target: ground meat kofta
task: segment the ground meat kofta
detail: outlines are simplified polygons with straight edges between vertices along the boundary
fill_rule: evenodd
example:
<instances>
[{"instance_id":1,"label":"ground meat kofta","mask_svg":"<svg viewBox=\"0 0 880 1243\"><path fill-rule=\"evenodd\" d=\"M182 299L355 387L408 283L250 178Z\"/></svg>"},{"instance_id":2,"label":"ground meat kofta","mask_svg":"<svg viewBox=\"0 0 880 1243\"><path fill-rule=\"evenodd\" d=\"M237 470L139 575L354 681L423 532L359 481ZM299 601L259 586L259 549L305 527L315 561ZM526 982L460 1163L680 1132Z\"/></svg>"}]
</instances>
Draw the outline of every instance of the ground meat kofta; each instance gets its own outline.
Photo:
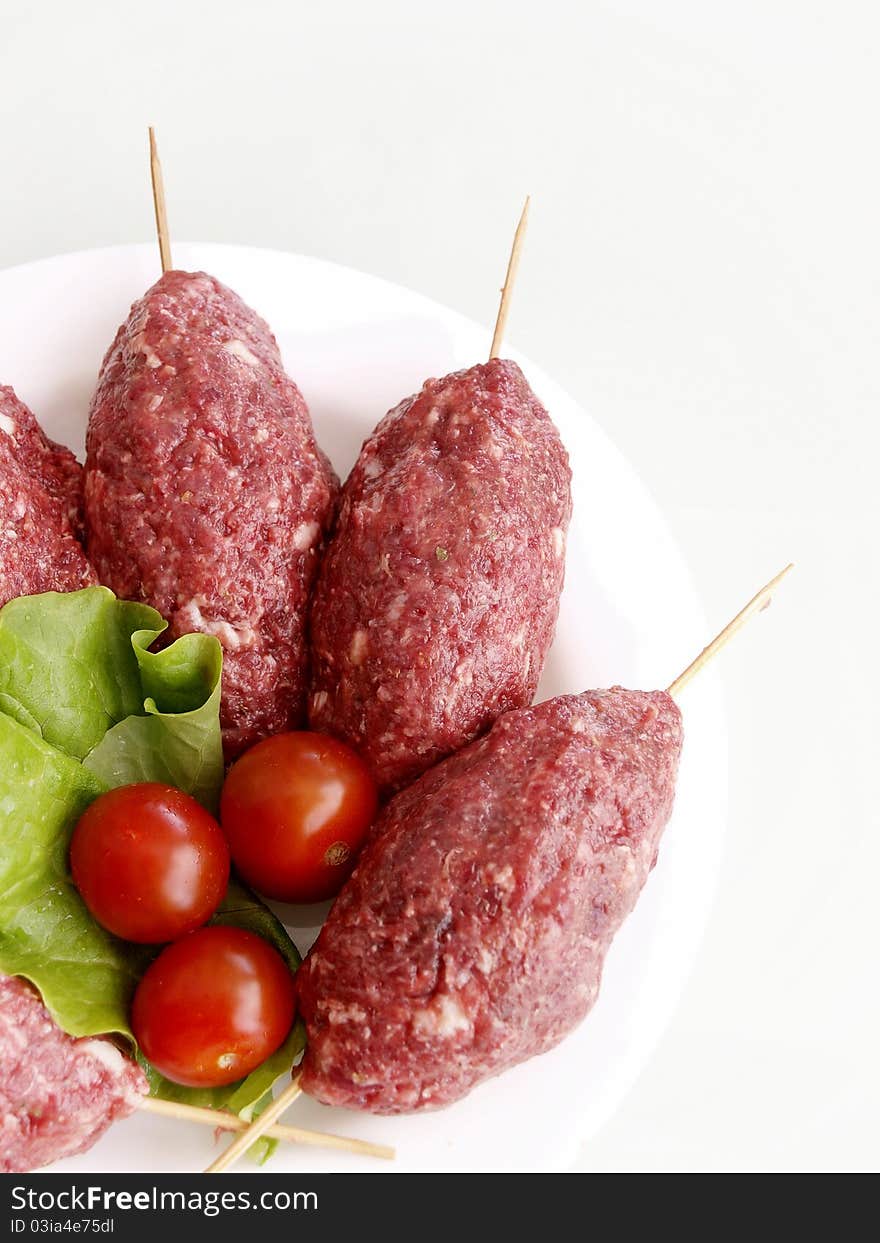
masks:
<instances>
[{"instance_id":1,"label":"ground meat kofta","mask_svg":"<svg viewBox=\"0 0 880 1243\"><path fill-rule=\"evenodd\" d=\"M264 736L300 725L304 720L307 676L306 611L324 537L333 513L337 482L317 444L304 398L284 371L278 347L267 325L231 291L205 273L168 272L133 307L104 360L91 410L88 433L85 496L88 553L102 581L121 597L146 601L169 620L168 641L193 630L217 636L225 652L221 720L228 758Z\"/></svg>"},{"instance_id":2,"label":"ground meat kofta","mask_svg":"<svg viewBox=\"0 0 880 1243\"><path fill-rule=\"evenodd\" d=\"M0 1173L32 1171L62 1158L88 1151L112 1123L133 1113L148 1090L147 1079L139 1067L106 1038L73 1039L58 1027L34 988L21 978L0 975Z\"/></svg>"},{"instance_id":3,"label":"ground meat kofta","mask_svg":"<svg viewBox=\"0 0 880 1243\"><path fill-rule=\"evenodd\" d=\"M324 1103L386 1114L437 1108L456 1101L485 1079L554 1046L584 1018L597 998L606 953L616 932L633 907L656 860L659 840L671 814L682 736L681 715L668 693L610 689L557 698L501 716L487 734L437 766L391 800L374 826L354 873L343 889L297 978L299 1009L309 1035L300 1078L302 1089Z\"/></svg>"},{"instance_id":4,"label":"ground meat kofta","mask_svg":"<svg viewBox=\"0 0 880 1243\"><path fill-rule=\"evenodd\" d=\"M343 738L363 755L387 795L487 729L500 713L532 702L554 632L563 582L566 535L571 510L569 462L557 430L516 363L497 359L425 384L421 392L392 409L365 444L342 492L340 516L317 582L311 617L312 680L308 711L311 727Z\"/></svg>"},{"instance_id":5,"label":"ground meat kofta","mask_svg":"<svg viewBox=\"0 0 880 1243\"><path fill-rule=\"evenodd\" d=\"M71 452L46 437L31 410L18 399L11 388L0 386L0 606L17 597L51 591L73 591L97 582L77 537L82 522L82 469Z\"/></svg>"}]
</instances>

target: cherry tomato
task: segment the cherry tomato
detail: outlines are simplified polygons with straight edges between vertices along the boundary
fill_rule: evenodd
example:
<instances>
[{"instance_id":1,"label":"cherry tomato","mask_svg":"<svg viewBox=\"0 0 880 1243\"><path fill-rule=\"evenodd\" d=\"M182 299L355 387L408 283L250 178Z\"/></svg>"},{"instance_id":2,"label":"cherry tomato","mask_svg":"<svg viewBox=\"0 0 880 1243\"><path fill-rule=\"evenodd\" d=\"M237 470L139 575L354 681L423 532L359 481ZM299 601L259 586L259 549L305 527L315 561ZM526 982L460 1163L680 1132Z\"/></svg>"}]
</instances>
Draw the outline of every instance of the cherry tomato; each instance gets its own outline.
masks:
<instances>
[{"instance_id":1,"label":"cherry tomato","mask_svg":"<svg viewBox=\"0 0 880 1243\"><path fill-rule=\"evenodd\" d=\"M310 732L292 732L275 736L253 746L230 770L221 795L221 822L236 867L245 881L259 892L277 900L292 902L316 902L336 895L353 869L357 852L377 811L377 788L363 761L346 745L330 737Z\"/></svg>"},{"instance_id":2,"label":"cherry tomato","mask_svg":"<svg viewBox=\"0 0 880 1243\"><path fill-rule=\"evenodd\" d=\"M94 801L79 820L71 840L70 859L73 880L90 912L100 924L122 939L142 943L159 943L174 940L207 922L225 896L230 868L228 845L217 821L188 794L157 783L143 783L113 789Z\"/></svg>"},{"instance_id":3,"label":"cherry tomato","mask_svg":"<svg viewBox=\"0 0 880 1243\"><path fill-rule=\"evenodd\" d=\"M283 1044L292 1026L295 1010L293 977L287 963L268 941L244 929L216 924L197 931L165 948L147 970L134 995L131 1026L143 1055L166 1078L188 1087L214 1087L232 1083L253 1071Z\"/></svg>"}]
</instances>

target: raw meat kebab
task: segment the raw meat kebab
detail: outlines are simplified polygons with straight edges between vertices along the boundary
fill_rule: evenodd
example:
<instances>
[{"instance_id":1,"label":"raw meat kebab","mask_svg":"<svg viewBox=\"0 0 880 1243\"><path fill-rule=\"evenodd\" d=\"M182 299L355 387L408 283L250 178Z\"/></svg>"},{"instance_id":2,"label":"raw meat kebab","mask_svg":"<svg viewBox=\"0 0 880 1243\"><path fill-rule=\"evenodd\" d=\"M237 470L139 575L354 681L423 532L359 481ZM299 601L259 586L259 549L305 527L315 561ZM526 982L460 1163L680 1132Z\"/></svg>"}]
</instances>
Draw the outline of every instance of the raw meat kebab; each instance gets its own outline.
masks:
<instances>
[{"instance_id":1,"label":"raw meat kebab","mask_svg":"<svg viewBox=\"0 0 880 1243\"><path fill-rule=\"evenodd\" d=\"M147 601L169 621L168 641L193 631L215 635L225 651L221 716L226 754L231 758L262 737L303 724L307 684L306 611L324 537L333 513L337 482L328 461L317 447L308 410L299 390L284 371L278 347L266 323L227 288L208 275L171 270L134 304L104 360L90 414L85 475L85 506L88 553L102 582L122 598Z\"/></svg>"}]
</instances>

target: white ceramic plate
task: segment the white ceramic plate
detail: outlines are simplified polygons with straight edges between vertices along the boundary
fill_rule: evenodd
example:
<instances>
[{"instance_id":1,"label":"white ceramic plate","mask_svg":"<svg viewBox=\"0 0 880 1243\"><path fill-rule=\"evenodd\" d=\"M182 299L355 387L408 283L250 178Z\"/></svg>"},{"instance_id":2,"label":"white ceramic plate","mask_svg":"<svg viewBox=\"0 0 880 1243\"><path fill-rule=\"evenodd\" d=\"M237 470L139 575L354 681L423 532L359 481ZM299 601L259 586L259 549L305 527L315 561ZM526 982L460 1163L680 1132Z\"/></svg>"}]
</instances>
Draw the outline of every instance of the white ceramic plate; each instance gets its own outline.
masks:
<instances>
[{"instance_id":1,"label":"white ceramic plate","mask_svg":"<svg viewBox=\"0 0 880 1243\"><path fill-rule=\"evenodd\" d=\"M399 1170L412 1171L562 1170L571 1163L579 1146L609 1117L650 1057L688 976L706 920L718 870L726 793L726 739L719 687L710 672L686 692L686 742L675 811L655 873L610 953L600 999L586 1022L557 1049L496 1079L444 1112L392 1119L371 1118L300 1100L287 1117L298 1125L362 1136L397 1146L395 1166L363 1158L286 1146L268 1167L277 1171ZM615 684L648 689L668 684L708 638L707 626L679 551L643 484L593 419L534 365L511 350L556 421L573 464L575 504L560 625L538 697ZM344 478L362 441L385 411L433 377L487 357L490 331L412 292L348 269L303 257L243 247L176 244L175 261L182 268L207 270L231 286L269 321L281 344L285 362L311 407L319 440ZM103 354L129 307L159 275L156 248L143 245L82 252L0 272L0 383L10 384L35 412L50 435L82 451L89 398ZM114 1127L91 1152L52 1168L69 1171L193 1171L203 1168L215 1150L210 1130L138 1115ZM288 908L281 912L303 952L314 936L314 912ZM675 436L674 412L656 411ZM613 411L599 411L602 422L613 427Z\"/></svg>"}]
</instances>

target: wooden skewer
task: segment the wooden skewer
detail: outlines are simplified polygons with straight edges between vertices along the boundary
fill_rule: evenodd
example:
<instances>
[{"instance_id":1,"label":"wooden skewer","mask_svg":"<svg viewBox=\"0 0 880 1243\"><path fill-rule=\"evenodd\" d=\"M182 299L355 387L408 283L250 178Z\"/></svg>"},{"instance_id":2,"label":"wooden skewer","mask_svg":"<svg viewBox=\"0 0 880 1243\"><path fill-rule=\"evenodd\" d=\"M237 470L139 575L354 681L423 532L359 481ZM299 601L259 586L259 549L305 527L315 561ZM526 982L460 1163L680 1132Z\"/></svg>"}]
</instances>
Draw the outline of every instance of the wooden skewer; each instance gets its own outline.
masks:
<instances>
[{"instance_id":1,"label":"wooden skewer","mask_svg":"<svg viewBox=\"0 0 880 1243\"><path fill-rule=\"evenodd\" d=\"M514 285L527 226L530 200L527 195L515 233L497 315L490 353L490 360L499 356L506 327Z\"/></svg>"},{"instance_id":2,"label":"wooden skewer","mask_svg":"<svg viewBox=\"0 0 880 1243\"><path fill-rule=\"evenodd\" d=\"M149 131L150 163L152 187L156 225L163 274L172 268L172 261L161 164L159 158L154 129L151 125Z\"/></svg>"},{"instance_id":3,"label":"wooden skewer","mask_svg":"<svg viewBox=\"0 0 880 1243\"><path fill-rule=\"evenodd\" d=\"M274 1124L264 1134L279 1140L309 1146L343 1150L385 1159L393 1159L396 1151L391 1147L349 1137ZM249 1124L238 1116L217 1110L192 1106L152 1097L144 1097L139 1108L149 1113L229 1131L242 1132L248 1129Z\"/></svg>"},{"instance_id":4,"label":"wooden skewer","mask_svg":"<svg viewBox=\"0 0 880 1243\"><path fill-rule=\"evenodd\" d=\"M705 665L724 647L752 616L768 607L777 586L781 581L793 568L793 564L789 564L761 589L748 603L702 651L696 658L667 688L668 694L674 697L678 695Z\"/></svg>"},{"instance_id":5,"label":"wooden skewer","mask_svg":"<svg viewBox=\"0 0 880 1243\"><path fill-rule=\"evenodd\" d=\"M228 1169L245 1153L252 1143L265 1133L301 1094L300 1076L298 1070L293 1075L286 1089L242 1132L233 1141L204 1172L208 1174L220 1173Z\"/></svg>"}]
</instances>

